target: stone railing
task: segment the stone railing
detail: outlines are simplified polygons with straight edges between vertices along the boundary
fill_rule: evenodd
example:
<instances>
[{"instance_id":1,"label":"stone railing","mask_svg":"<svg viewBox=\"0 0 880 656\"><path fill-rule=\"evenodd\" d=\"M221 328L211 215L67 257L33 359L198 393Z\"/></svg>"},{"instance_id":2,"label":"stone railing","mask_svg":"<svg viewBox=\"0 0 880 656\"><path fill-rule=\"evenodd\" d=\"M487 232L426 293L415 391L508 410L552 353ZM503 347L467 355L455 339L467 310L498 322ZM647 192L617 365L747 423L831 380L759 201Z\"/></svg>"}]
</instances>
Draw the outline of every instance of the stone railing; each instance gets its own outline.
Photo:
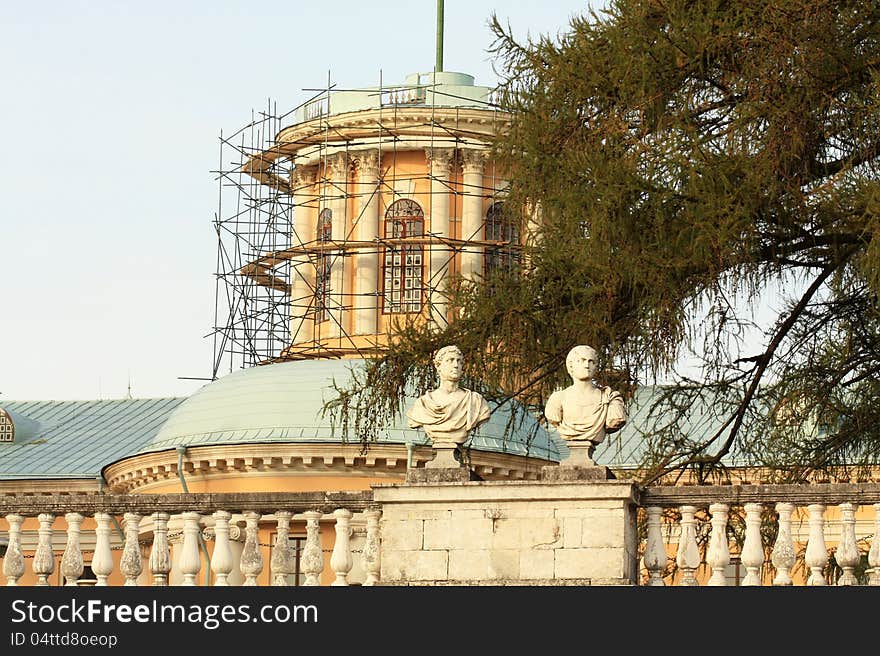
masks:
<instances>
[{"instance_id":1,"label":"stone railing","mask_svg":"<svg viewBox=\"0 0 880 656\"><path fill-rule=\"evenodd\" d=\"M83 585L84 552L90 553L95 585L287 585L295 572L303 585L460 585L476 584L709 586L880 585L880 483L789 485L664 486L641 489L633 481L617 480L428 483L383 486L367 492L125 495L0 496L0 524L8 536L2 571L8 585ZM214 547L209 555L205 537Z\"/></svg>"},{"instance_id":2,"label":"stone railing","mask_svg":"<svg viewBox=\"0 0 880 656\"><path fill-rule=\"evenodd\" d=\"M32 569L38 586L46 586L55 569L56 551L52 541L52 524L62 515L66 522L66 544L59 565L66 586L76 586L83 572L82 525L86 518L94 518L93 551L90 567L96 578L95 586L107 585L116 563L111 550L113 530L125 530L118 566L126 586L140 585L146 568L150 573L151 585L168 586L172 562L169 540L169 519L183 523L179 554L175 553L175 563L183 577L181 585L198 585L203 562L200 551L205 536L200 522L207 518L212 524L213 551L209 560L214 586L230 585L229 577L235 566L245 586L254 586L264 567L258 536L260 518L274 518L276 538L271 548L271 585L286 586L289 576L295 572L297 563L288 538L292 518L305 519L306 538L298 561L305 585L318 586L325 562L319 526L323 517L335 523L335 539L328 564L336 577L330 585L346 586L354 563L350 539L352 518L356 513L365 526L362 553L363 585L376 585L379 575L379 510L373 505L371 492L342 492L334 493L247 493L221 494L6 496L0 496L0 516L5 516L9 540L3 560L3 573L9 586L17 585L31 554L22 549L22 524L29 518L38 518L38 541L32 553ZM231 533L243 533L243 545L236 563L230 543ZM147 546L140 540L144 524L150 524L151 536ZM229 522L234 512L246 525L243 530ZM142 551L149 548L148 558Z\"/></svg>"},{"instance_id":3,"label":"stone railing","mask_svg":"<svg viewBox=\"0 0 880 656\"><path fill-rule=\"evenodd\" d=\"M679 486L646 488L640 495L642 539L640 546L645 585L774 586L807 585L880 585L880 483L857 483L794 485Z\"/></svg>"}]
</instances>

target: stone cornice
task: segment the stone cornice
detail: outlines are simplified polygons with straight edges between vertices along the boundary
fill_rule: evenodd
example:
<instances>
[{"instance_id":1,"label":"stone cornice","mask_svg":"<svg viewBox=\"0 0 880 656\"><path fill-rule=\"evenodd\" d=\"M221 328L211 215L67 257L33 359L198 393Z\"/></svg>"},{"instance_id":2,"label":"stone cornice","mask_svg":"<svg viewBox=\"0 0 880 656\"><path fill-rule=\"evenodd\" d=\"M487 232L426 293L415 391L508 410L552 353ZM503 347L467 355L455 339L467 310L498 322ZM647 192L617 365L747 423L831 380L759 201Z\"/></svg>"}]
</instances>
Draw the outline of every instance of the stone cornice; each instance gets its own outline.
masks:
<instances>
[{"instance_id":1,"label":"stone cornice","mask_svg":"<svg viewBox=\"0 0 880 656\"><path fill-rule=\"evenodd\" d=\"M183 458L184 475L197 475L202 479L218 480L229 476L256 475L302 476L307 475L404 479L407 466L407 450L404 444L373 443L364 451L360 443L272 443L261 444L214 445L190 447ZM109 466L103 470L108 489L115 493L131 493L143 488L146 492L154 484L179 481L176 450L165 450L130 457ZM549 463L545 460L489 451L470 450L468 456L472 468L485 480L517 480L537 478L541 467ZM433 450L427 446L415 446L412 456L413 466L420 467L433 457Z\"/></svg>"},{"instance_id":2,"label":"stone cornice","mask_svg":"<svg viewBox=\"0 0 880 656\"><path fill-rule=\"evenodd\" d=\"M232 475L238 476L251 472L281 475L311 474L341 476L388 476L401 477L405 475L407 455L405 445L373 444L365 455L359 443L265 443L261 444L210 445L189 447L183 459L184 475L197 475L201 478L218 479ZM176 450L165 450L130 457L106 467L104 473L108 488L117 493L130 493L153 483L179 480Z\"/></svg>"},{"instance_id":3,"label":"stone cornice","mask_svg":"<svg viewBox=\"0 0 880 656\"><path fill-rule=\"evenodd\" d=\"M390 143L404 136L428 136L436 134L455 135L463 139L471 138L483 142L509 127L511 119L510 113L478 109L417 107L413 108L397 108L393 113L388 110L367 110L325 117L297 124L281 130L276 137L276 151L293 154L303 148L327 143L327 138L340 144L355 140L387 138Z\"/></svg>"}]
</instances>

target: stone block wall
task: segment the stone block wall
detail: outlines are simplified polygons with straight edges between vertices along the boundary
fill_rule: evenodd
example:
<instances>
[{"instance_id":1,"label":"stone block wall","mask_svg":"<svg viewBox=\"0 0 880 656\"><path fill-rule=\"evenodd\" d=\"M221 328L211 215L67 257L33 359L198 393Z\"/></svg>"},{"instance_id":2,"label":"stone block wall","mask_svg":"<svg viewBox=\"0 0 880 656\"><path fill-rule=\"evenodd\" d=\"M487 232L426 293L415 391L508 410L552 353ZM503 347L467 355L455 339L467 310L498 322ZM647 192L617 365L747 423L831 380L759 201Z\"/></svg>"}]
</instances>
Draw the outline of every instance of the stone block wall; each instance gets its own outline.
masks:
<instances>
[{"instance_id":1,"label":"stone block wall","mask_svg":"<svg viewBox=\"0 0 880 656\"><path fill-rule=\"evenodd\" d=\"M374 486L374 499L382 508L381 533L381 583L388 585L635 585L638 571L635 486L630 481L594 482L505 481L432 483L385 486Z\"/></svg>"}]
</instances>

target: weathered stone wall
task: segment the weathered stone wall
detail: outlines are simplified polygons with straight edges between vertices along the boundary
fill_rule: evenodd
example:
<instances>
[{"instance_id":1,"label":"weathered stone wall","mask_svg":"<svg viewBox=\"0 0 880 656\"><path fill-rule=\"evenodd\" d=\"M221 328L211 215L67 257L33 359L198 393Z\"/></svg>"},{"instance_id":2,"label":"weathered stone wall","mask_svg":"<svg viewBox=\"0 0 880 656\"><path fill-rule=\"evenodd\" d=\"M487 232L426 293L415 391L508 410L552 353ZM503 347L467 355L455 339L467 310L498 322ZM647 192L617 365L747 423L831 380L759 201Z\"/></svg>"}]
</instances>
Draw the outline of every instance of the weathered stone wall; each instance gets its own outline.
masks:
<instances>
[{"instance_id":1,"label":"weathered stone wall","mask_svg":"<svg viewBox=\"0 0 880 656\"><path fill-rule=\"evenodd\" d=\"M382 541L381 581L386 585L635 585L638 569L635 486L629 481L575 482L524 481L518 482L480 482L421 483L398 486L374 486L374 501L382 507L381 533Z\"/></svg>"}]
</instances>

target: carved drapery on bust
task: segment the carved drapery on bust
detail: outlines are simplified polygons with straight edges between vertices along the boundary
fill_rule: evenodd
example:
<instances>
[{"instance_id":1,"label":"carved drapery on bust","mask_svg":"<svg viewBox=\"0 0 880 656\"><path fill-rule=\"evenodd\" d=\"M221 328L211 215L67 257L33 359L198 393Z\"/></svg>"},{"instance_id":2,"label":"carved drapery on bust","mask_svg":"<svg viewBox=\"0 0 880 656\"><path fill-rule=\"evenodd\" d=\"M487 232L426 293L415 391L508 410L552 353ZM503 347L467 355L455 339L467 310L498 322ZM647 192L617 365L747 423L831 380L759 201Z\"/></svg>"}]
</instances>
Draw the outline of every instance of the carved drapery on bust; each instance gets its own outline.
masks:
<instances>
[{"instance_id":1,"label":"carved drapery on bust","mask_svg":"<svg viewBox=\"0 0 880 656\"><path fill-rule=\"evenodd\" d=\"M628 420L622 395L608 387L597 386L593 381L597 367L597 356L595 350L588 346L580 345L571 349L566 360L567 369L573 380L573 384L565 389L554 392L547 401L544 413L547 420L565 440L588 443L594 446L602 442L608 433L613 433L620 429Z\"/></svg>"},{"instance_id":2,"label":"carved drapery on bust","mask_svg":"<svg viewBox=\"0 0 880 656\"><path fill-rule=\"evenodd\" d=\"M434 357L434 363L440 379L440 385L434 390L428 392L417 399L407 412L410 428L422 427L432 442L461 444L467 439L472 430L489 419L490 409L485 399L479 393L459 387L458 382L462 372L462 353L456 346L447 346L437 351Z\"/></svg>"}]
</instances>

